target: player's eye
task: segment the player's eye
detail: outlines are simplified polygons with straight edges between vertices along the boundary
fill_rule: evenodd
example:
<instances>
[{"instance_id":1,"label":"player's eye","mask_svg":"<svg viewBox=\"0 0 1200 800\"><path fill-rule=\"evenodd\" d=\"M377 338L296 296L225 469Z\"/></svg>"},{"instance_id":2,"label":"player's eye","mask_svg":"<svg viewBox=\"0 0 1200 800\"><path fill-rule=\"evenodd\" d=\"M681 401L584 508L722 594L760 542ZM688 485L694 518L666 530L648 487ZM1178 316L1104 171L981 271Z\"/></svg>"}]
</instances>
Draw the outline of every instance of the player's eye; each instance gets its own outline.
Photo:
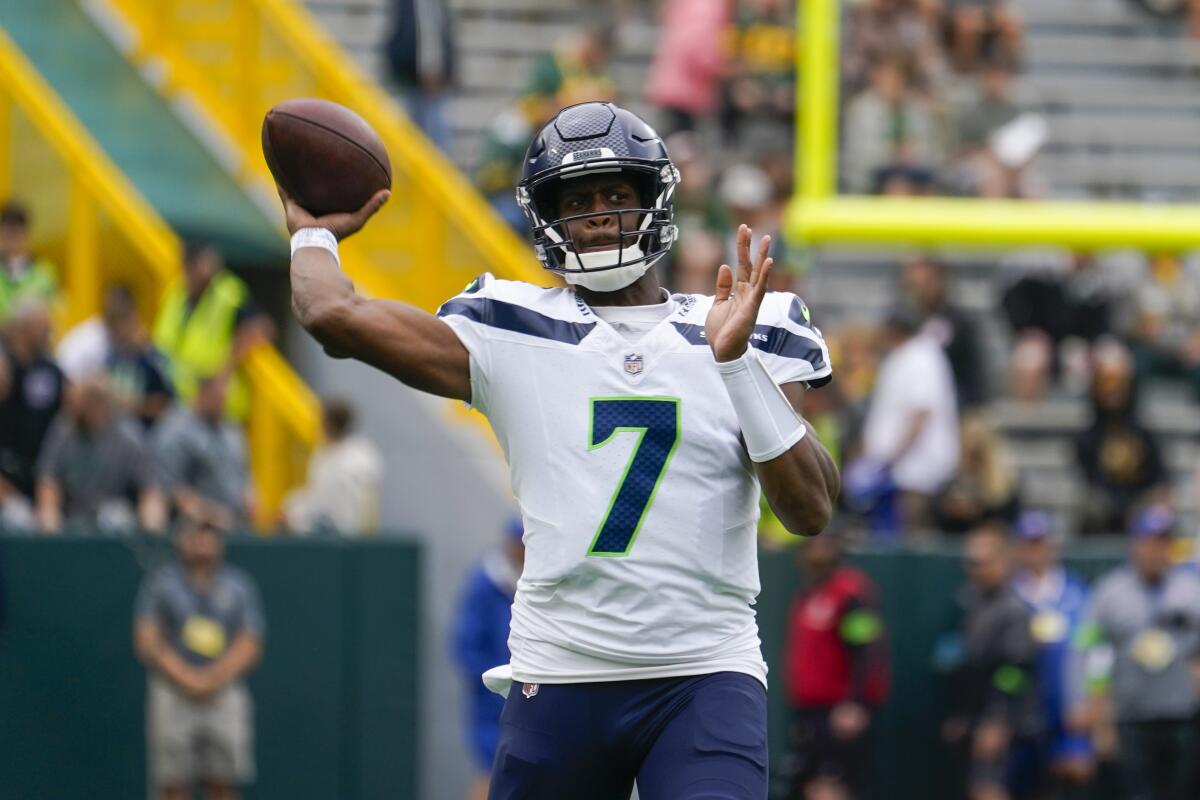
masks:
<instances>
[{"instance_id":1,"label":"player's eye","mask_svg":"<svg viewBox=\"0 0 1200 800\"><path fill-rule=\"evenodd\" d=\"M609 202L615 205L621 205L626 204L629 199L629 194L624 191L615 191L609 194Z\"/></svg>"}]
</instances>

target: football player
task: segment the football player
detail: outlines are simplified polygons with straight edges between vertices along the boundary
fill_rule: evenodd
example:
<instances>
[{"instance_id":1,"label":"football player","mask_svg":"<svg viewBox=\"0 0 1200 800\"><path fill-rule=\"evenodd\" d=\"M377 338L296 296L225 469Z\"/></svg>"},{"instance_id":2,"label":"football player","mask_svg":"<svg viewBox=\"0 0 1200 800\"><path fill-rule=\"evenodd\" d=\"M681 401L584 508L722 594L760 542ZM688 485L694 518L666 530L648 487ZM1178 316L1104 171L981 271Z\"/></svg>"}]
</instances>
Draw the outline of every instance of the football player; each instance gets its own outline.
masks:
<instances>
[{"instance_id":1,"label":"football player","mask_svg":"<svg viewBox=\"0 0 1200 800\"><path fill-rule=\"evenodd\" d=\"M357 212L314 218L283 194L292 247L292 298L299 321L331 352L360 359L423 391L464 401L488 416L504 451L524 523L527 556L512 610L511 676L489 796L493 798L627 798L635 780L642 800L761 799L767 796L766 675L753 607L759 588L756 553L759 487L786 528L802 537L819 534L829 520L840 479L832 460L798 412L806 388L830 380L829 351L799 296L765 291L772 264L765 236L755 249L747 226L737 231L737 269L720 266L713 296L670 294L652 268L677 239L671 208L679 175L657 133L637 116L612 104L593 102L564 108L538 132L528 151L516 196L530 223L538 259L570 285L551 289L482 275L433 315L399 302L362 298L338 268L337 241L356 232L388 197L382 191Z\"/></svg>"}]
</instances>

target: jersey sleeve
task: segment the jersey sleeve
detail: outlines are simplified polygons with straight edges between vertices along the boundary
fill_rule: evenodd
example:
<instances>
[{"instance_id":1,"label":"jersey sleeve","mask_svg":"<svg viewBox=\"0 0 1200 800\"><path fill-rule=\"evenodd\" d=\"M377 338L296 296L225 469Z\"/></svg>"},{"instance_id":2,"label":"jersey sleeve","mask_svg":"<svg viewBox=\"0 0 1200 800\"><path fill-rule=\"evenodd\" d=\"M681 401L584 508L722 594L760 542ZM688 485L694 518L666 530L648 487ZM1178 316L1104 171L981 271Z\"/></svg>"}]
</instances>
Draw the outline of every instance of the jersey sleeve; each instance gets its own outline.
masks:
<instances>
[{"instance_id":1,"label":"jersey sleeve","mask_svg":"<svg viewBox=\"0 0 1200 800\"><path fill-rule=\"evenodd\" d=\"M435 315L451 328L469 353L469 362L471 390L471 399L468 405L486 414L488 405L491 363L491 337L488 326L480 316L478 301L489 297L493 292L494 277L489 273L484 273L477 277L459 294L442 304Z\"/></svg>"},{"instance_id":2,"label":"jersey sleeve","mask_svg":"<svg viewBox=\"0 0 1200 800\"><path fill-rule=\"evenodd\" d=\"M802 382L813 388L823 386L833 378L828 348L819 329L813 325L808 307L800 297L792 293L772 292L765 295L751 344L757 349L771 374L778 384Z\"/></svg>"}]
</instances>

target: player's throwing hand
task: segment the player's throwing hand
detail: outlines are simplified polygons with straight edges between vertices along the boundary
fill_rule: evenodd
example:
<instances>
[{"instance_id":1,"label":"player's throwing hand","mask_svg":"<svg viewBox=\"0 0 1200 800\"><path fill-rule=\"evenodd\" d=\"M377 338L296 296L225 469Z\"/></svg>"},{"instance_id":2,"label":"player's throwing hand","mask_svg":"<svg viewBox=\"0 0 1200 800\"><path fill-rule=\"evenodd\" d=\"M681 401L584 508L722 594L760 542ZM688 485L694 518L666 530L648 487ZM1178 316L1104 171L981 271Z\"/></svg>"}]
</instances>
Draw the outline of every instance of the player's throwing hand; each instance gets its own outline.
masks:
<instances>
[{"instance_id":1,"label":"player's throwing hand","mask_svg":"<svg viewBox=\"0 0 1200 800\"><path fill-rule=\"evenodd\" d=\"M277 190L284 207L287 229L292 234L303 228L319 227L328 229L340 241L361 229L370 217L376 213L390 197L391 192L386 189L378 191L357 211L348 213L336 213L315 217L290 197L283 188L277 185Z\"/></svg>"},{"instance_id":2,"label":"player's throwing hand","mask_svg":"<svg viewBox=\"0 0 1200 800\"><path fill-rule=\"evenodd\" d=\"M752 263L750 255L752 232L747 225L741 224L737 233L738 268L736 276L729 265L723 264L719 267L714 295L714 301L705 321L706 338L717 362L727 362L738 358L745 352L759 312L773 261L767 254L770 242L769 235L761 238L756 257Z\"/></svg>"}]
</instances>

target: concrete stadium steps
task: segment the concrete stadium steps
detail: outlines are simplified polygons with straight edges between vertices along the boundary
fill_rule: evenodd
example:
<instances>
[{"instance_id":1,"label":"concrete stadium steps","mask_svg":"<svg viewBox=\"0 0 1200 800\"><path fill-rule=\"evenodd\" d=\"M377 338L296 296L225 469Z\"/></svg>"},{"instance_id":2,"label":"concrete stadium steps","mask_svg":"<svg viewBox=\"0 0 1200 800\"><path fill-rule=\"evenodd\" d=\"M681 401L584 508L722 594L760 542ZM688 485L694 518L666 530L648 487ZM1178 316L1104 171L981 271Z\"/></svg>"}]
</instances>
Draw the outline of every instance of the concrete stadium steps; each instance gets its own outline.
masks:
<instances>
[{"instance_id":1,"label":"concrete stadium steps","mask_svg":"<svg viewBox=\"0 0 1200 800\"><path fill-rule=\"evenodd\" d=\"M450 157L468 172L478 163L483 136L497 116L510 107L525 84L534 60L595 15L598 8L585 0L560 0L552 4L539 0L449 0L455 27L459 75L458 90L450 101L448 115L456 139ZM318 17L330 35L370 74L387 84L387 68L383 50L392 25L389 0L306 0L307 7ZM623 99L636 110L645 110L641 103L642 84L654 47L654 27L635 20L621 28L612 74Z\"/></svg>"},{"instance_id":2,"label":"concrete stadium steps","mask_svg":"<svg viewBox=\"0 0 1200 800\"><path fill-rule=\"evenodd\" d=\"M1057 196L1129 199L1164 197L1177 200L1200 201L1200 170L1194 166L1200 151L1200 43L1187 39L1181 22L1159 20L1132 7L1126 0L1017 0L1027 26L1025 72L1014 91L1020 104L1047 116L1051 135L1038 163Z\"/></svg>"}]
</instances>

